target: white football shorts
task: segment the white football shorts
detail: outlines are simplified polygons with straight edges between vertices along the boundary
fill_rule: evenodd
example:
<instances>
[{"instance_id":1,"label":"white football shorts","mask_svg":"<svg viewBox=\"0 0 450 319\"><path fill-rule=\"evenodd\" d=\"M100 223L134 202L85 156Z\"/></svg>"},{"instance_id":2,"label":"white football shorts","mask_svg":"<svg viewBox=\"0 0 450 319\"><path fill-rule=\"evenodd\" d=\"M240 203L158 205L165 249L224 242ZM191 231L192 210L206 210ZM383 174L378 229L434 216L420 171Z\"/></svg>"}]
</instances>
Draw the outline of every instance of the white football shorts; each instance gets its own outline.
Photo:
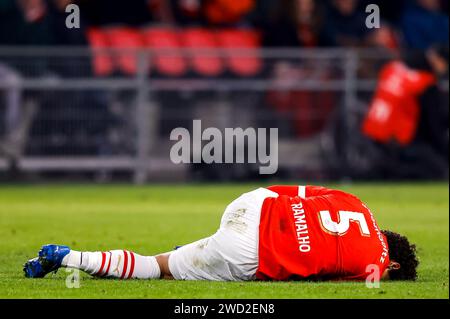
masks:
<instances>
[{"instance_id":1,"label":"white football shorts","mask_svg":"<svg viewBox=\"0 0 450 319\"><path fill-rule=\"evenodd\" d=\"M227 206L221 220L220 228L214 235L183 246L172 252L169 257L169 269L176 280L202 280L225 281L245 281L254 280L258 264L259 227L261 210L264 199L268 197L278 197L277 193L264 188L260 188L242 195Z\"/></svg>"}]
</instances>

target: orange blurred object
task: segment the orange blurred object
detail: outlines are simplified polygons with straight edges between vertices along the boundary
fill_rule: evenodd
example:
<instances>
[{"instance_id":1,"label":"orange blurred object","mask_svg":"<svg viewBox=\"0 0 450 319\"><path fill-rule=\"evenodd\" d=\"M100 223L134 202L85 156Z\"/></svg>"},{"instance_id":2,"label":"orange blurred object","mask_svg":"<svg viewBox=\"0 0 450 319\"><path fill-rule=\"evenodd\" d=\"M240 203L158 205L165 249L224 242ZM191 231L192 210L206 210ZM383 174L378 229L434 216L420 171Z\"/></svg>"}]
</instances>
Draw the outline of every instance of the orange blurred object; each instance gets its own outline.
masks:
<instances>
[{"instance_id":1,"label":"orange blurred object","mask_svg":"<svg viewBox=\"0 0 450 319\"><path fill-rule=\"evenodd\" d=\"M262 63L261 59L258 55L258 50L260 47L260 37L258 31L247 29L242 30L240 29L225 29L227 30L217 31L219 45L227 50L227 62L229 70L237 75L242 76L255 76L262 70ZM239 52L239 49L243 49L245 52Z\"/></svg>"},{"instance_id":2,"label":"orange blurred object","mask_svg":"<svg viewBox=\"0 0 450 319\"><path fill-rule=\"evenodd\" d=\"M206 76L218 76L224 69L222 58L216 54L196 52L194 49L190 60L192 65L192 69L198 74ZM181 37L183 44L186 48L203 50L206 49L217 49L218 47L214 33L204 28L190 28L182 32Z\"/></svg>"},{"instance_id":3,"label":"orange blurred object","mask_svg":"<svg viewBox=\"0 0 450 319\"><path fill-rule=\"evenodd\" d=\"M106 76L111 75L114 71L114 67L113 60L109 52L94 52L93 57L93 66L94 74L98 76ZM106 34L102 29L98 28L90 28L87 32L87 38L91 48L95 50L98 49L106 49L109 47L109 43L108 38Z\"/></svg>"},{"instance_id":4,"label":"orange blurred object","mask_svg":"<svg viewBox=\"0 0 450 319\"><path fill-rule=\"evenodd\" d=\"M207 18L210 23L218 24L225 23L235 23L239 21L242 17L253 9L255 5L255 0L210 0L205 2L205 14Z\"/></svg>"},{"instance_id":5,"label":"orange blurred object","mask_svg":"<svg viewBox=\"0 0 450 319\"><path fill-rule=\"evenodd\" d=\"M136 75L138 68L138 57L135 50L130 50L130 52L125 52L128 49L139 49L143 47L144 43L141 35L139 31L133 28L125 27L112 27L105 30L110 44L112 48L117 49L119 52L113 54L114 60L115 60L120 71L127 75ZM124 49L124 52L121 52L120 49Z\"/></svg>"},{"instance_id":6,"label":"orange blurred object","mask_svg":"<svg viewBox=\"0 0 450 319\"><path fill-rule=\"evenodd\" d=\"M378 86L368 112L362 126L362 130L364 134L379 142L384 143L394 140L403 145L409 145L415 136L419 120L420 112L418 96L431 85L435 83L436 79L432 73L424 71L419 71L408 68L405 64L399 61L393 61L384 66L380 73Z\"/></svg>"},{"instance_id":7,"label":"orange blurred object","mask_svg":"<svg viewBox=\"0 0 450 319\"><path fill-rule=\"evenodd\" d=\"M178 32L172 28L166 27L152 27L143 31L143 38L146 47L154 49L170 49L171 53L163 52L155 52L152 57L152 68L155 68L160 74L168 76L182 76L187 70L187 64L184 58L181 54L181 52L177 53L177 51L181 48L181 44L179 40Z\"/></svg>"}]
</instances>

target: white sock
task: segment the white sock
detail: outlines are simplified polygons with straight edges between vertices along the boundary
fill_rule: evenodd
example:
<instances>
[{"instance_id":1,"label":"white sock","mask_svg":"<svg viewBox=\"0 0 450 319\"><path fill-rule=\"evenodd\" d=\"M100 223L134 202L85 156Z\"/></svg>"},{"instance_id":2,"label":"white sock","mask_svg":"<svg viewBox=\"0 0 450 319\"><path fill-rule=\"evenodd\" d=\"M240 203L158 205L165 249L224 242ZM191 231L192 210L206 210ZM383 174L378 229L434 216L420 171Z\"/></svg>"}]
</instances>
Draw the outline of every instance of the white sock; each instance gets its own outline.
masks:
<instances>
[{"instance_id":1,"label":"white sock","mask_svg":"<svg viewBox=\"0 0 450 319\"><path fill-rule=\"evenodd\" d=\"M62 266L70 268L77 268L95 276L106 277L113 277L123 279L137 278L140 279L156 279L160 278L161 273L159 265L154 256L142 256L130 251L122 250L114 250L106 252L82 252L71 250L69 254L64 257L62 261Z\"/></svg>"}]
</instances>

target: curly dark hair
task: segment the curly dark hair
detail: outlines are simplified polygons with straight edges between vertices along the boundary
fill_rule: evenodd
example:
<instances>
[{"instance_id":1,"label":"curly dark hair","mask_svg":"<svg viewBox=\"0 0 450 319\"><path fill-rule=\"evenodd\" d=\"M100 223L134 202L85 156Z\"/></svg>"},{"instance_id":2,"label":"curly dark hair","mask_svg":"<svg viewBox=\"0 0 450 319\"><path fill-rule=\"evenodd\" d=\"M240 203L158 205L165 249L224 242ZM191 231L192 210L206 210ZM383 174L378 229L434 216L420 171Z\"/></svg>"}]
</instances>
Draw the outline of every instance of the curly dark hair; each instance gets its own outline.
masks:
<instances>
[{"instance_id":1,"label":"curly dark hair","mask_svg":"<svg viewBox=\"0 0 450 319\"><path fill-rule=\"evenodd\" d=\"M396 262L400 264L400 269L393 269L389 270L389 278L392 280L417 280L417 267L419 263L416 254L416 246L410 243L406 237L401 235L397 233L386 230L382 230L382 232L386 237L389 250L389 259Z\"/></svg>"}]
</instances>

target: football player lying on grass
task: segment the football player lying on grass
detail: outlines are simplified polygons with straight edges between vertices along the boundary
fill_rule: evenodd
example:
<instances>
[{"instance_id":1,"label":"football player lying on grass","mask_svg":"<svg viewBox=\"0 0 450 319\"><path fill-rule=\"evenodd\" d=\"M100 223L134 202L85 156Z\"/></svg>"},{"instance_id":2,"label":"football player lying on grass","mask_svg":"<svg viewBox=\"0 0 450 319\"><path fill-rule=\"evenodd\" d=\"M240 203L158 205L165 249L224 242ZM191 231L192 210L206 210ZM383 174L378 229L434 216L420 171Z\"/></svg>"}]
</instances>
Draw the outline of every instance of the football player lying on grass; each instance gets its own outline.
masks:
<instances>
[{"instance_id":1,"label":"football player lying on grass","mask_svg":"<svg viewBox=\"0 0 450 319\"><path fill-rule=\"evenodd\" d=\"M373 279L415 280L418 262L415 252L415 245L411 245L406 238L393 232L380 230L369 208L355 196L341 191L315 186L273 186L266 188L260 188L242 195L226 207L219 229L211 236L183 246L173 251L153 256L142 256L128 250L113 250L106 252L79 252L62 245L44 245L37 256L24 265L25 277L39 278L62 267L76 268L98 277L128 279L159 279L233 281L268 280L364 280L371 274Z\"/></svg>"}]
</instances>

